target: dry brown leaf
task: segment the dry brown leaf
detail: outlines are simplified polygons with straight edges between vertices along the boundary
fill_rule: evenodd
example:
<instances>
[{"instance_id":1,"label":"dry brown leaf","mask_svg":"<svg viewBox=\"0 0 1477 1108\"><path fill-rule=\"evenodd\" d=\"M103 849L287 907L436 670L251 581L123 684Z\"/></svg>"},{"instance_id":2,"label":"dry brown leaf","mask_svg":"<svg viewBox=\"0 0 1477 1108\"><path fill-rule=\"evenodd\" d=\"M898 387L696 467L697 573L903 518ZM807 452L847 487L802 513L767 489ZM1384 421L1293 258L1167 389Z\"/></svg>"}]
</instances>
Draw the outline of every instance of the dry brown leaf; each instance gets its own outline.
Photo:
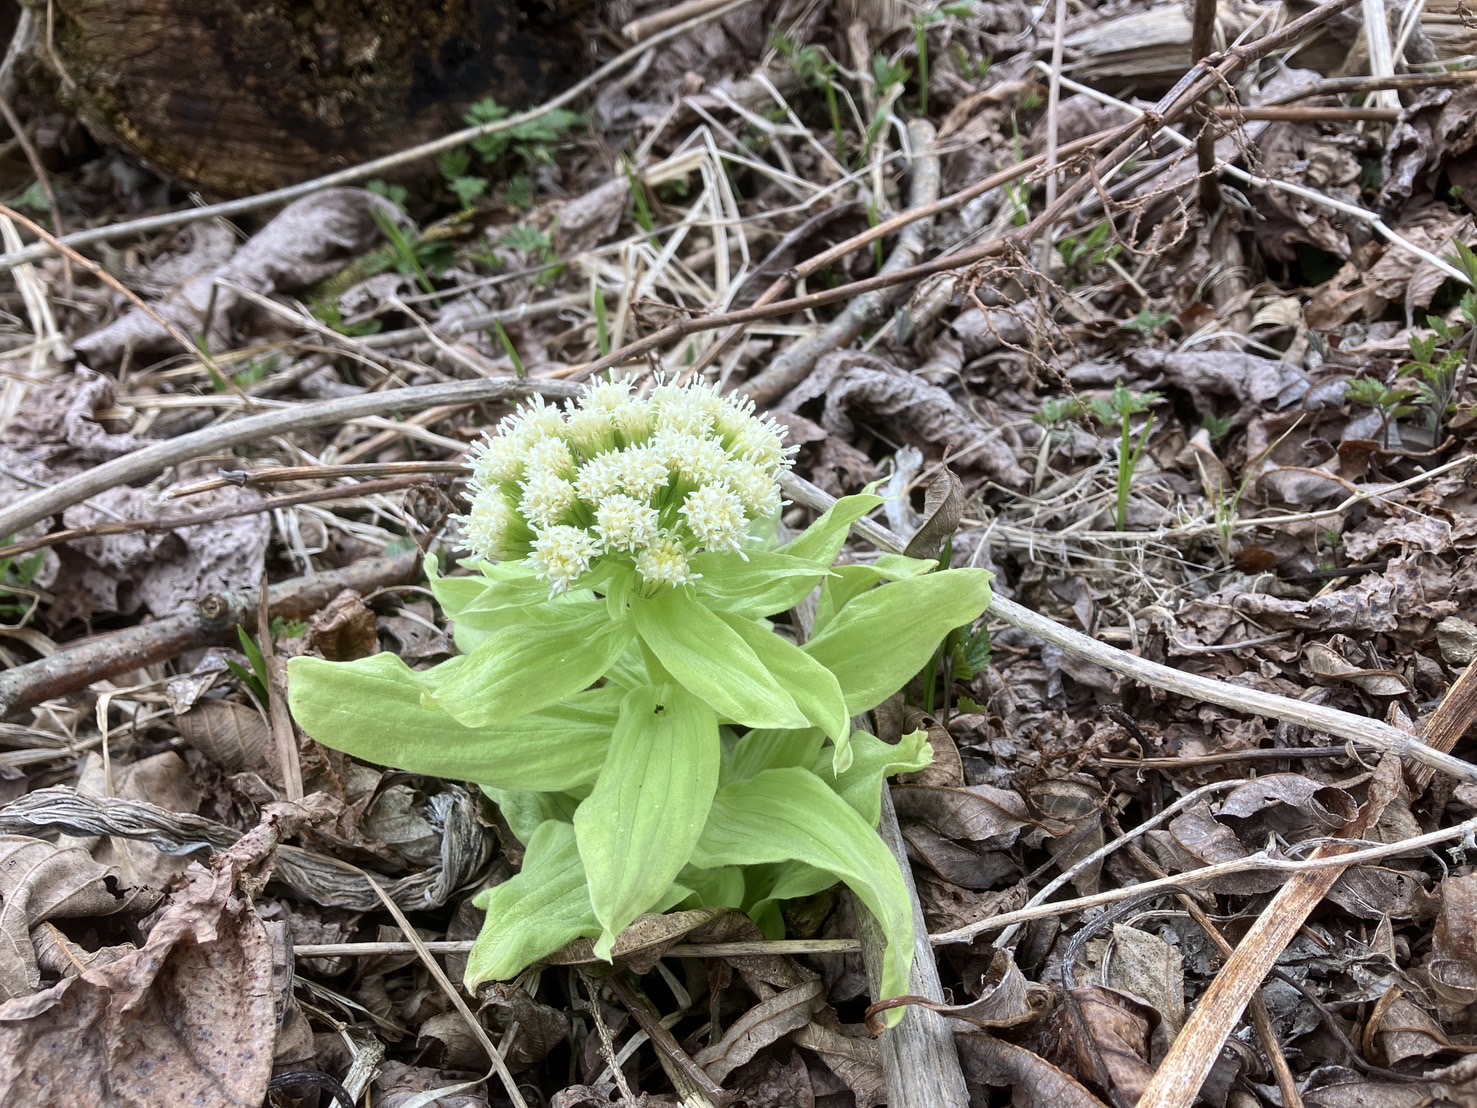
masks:
<instances>
[{"instance_id":1,"label":"dry brown leaf","mask_svg":"<svg viewBox=\"0 0 1477 1108\"><path fill-rule=\"evenodd\" d=\"M1184 961L1182 952L1159 935L1123 924L1113 926L1111 957L1107 959L1105 985L1144 1000L1160 1015L1172 1035L1183 1025L1186 1011Z\"/></svg>"},{"instance_id":2,"label":"dry brown leaf","mask_svg":"<svg viewBox=\"0 0 1477 1108\"><path fill-rule=\"evenodd\" d=\"M1326 832L1342 828L1358 814L1358 803L1347 791L1311 779L1300 774L1284 773L1268 775L1249 781L1230 792L1221 802L1218 816L1245 819L1275 815L1280 828L1311 826ZM1290 809L1298 814L1289 820L1289 813L1277 809Z\"/></svg>"},{"instance_id":3,"label":"dry brown leaf","mask_svg":"<svg viewBox=\"0 0 1477 1108\"><path fill-rule=\"evenodd\" d=\"M826 1005L824 984L818 980L802 984L761 1001L733 1022L720 1040L695 1054L694 1059L716 1083L722 1084L734 1070L750 1061L760 1050L810 1023L813 1015Z\"/></svg>"},{"instance_id":4,"label":"dry brown leaf","mask_svg":"<svg viewBox=\"0 0 1477 1108\"><path fill-rule=\"evenodd\" d=\"M1038 810L1065 826L1064 833L1046 837L1044 845L1056 860L1057 867L1064 871L1103 846L1107 838L1101 819L1106 801L1101 788L1094 782L1074 778L1042 781L1032 787L1031 799ZM1102 864L1099 860L1074 873L1072 883L1081 896L1098 892Z\"/></svg>"},{"instance_id":5,"label":"dry brown leaf","mask_svg":"<svg viewBox=\"0 0 1477 1108\"><path fill-rule=\"evenodd\" d=\"M274 749L269 728L258 709L236 701L220 699L204 699L175 720L182 740L229 773L253 771L268 779L276 779Z\"/></svg>"},{"instance_id":6,"label":"dry brown leaf","mask_svg":"<svg viewBox=\"0 0 1477 1108\"><path fill-rule=\"evenodd\" d=\"M370 656L379 652L376 615L356 592L345 590L312 616L305 636L307 649L331 661L350 661Z\"/></svg>"},{"instance_id":7,"label":"dry brown leaf","mask_svg":"<svg viewBox=\"0 0 1477 1108\"><path fill-rule=\"evenodd\" d=\"M923 823L909 821L902 827L902 834L911 854L946 881L966 889L988 890L1018 874L1018 863L1003 851L981 853L951 838L941 835Z\"/></svg>"},{"instance_id":8,"label":"dry brown leaf","mask_svg":"<svg viewBox=\"0 0 1477 1108\"><path fill-rule=\"evenodd\" d=\"M1004 1042L985 1032L956 1033L962 1068L968 1080L988 1087L1011 1089L1012 1104L1022 1108L1106 1108L1103 1102L1076 1080L1040 1056L1020 1046Z\"/></svg>"},{"instance_id":9,"label":"dry brown leaf","mask_svg":"<svg viewBox=\"0 0 1477 1108\"><path fill-rule=\"evenodd\" d=\"M107 798L143 801L171 811L193 813L199 809L203 795L183 758L172 750L127 765L112 764L111 782L101 755L90 754L84 759L75 788L79 794L94 797L106 804ZM125 874L125 884L164 889L173 887L185 871L189 860L177 854L167 853L150 844L118 838L96 839L91 847L93 857L102 864L117 864Z\"/></svg>"},{"instance_id":10,"label":"dry brown leaf","mask_svg":"<svg viewBox=\"0 0 1477 1108\"><path fill-rule=\"evenodd\" d=\"M168 849L191 852L207 845L223 850L241 838L234 829L200 816L170 812L144 802L87 798L61 786L29 792L0 811L0 831L45 828L76 834L113 835L144 840ZM490 842L476 816L474 801L461 789L435 794L430 802L440 828L440 864L382 884L385 893L406 911L432 910L446 903L455 890L465 888L481 872L491 852ZM383 905L379 895L359 872L339 861L295 846L281 848L274 877L313 904L329 904L346 911L370 912ZM326 794L319 794L317 802L327 801Z\"/></svg>"},{"instance_id":11,"label":"dry brown leaf","mask_svg":"<svg viewBox=\"0 0 1477 1108\"><path fill-rule=\"evenodd\" d=\"M29 996L42 982L30 935L31 929L48 920L85 918L145 910L158 899L152 891L123 888L119 869L95 862L84 848L63 846L19 835L4 835L0 837L0 942L0 996L11 999Z\"/></svg>"},{"instance_id":12,"label":"dry brown leaf","mask_svg":"<svg viewBox=\"0 0 1477 1108\"><path fill-rule=\"evenodd\" d=\"M1380 208L1388 212L1397 212L1417 194L1433 192L1440 175L1447 173L1466 197L1477 181L1467 156L1477 143L1477 91L1470 86L1457 85L1446 87L1438 86L1422 90L1397 123L1386 146Z\"/></svg>"},{"instance_id":13,"label":"dry brown leaf","mask_svg":"<svg viewBox=\"0 0 1477 1108\"><path fill-rule=\"evenodd\" d=\"M334 273L382 236L374 213L394 219L404 218L388 200L362 189L340 188L324 190L291 203L226 262L208 273L195 276L154 309L189 336L204 334L209 349L221 349L232 343L231 324L241 313L244 301L230 286L236 285L261 294L306 287ZM167 351L178 352L175 339L151 315L132 307L112 323L76 341L76 348L94 368L118 364L127 349L134 357Z\"/></svg>"},{"instance_id":14,"label":"dry brown leaf","mask_svg":"<svg viewBox=\"0 0 1477 1108\"><path fill-rule=\"evenodd\" d=\"M1131 354L1130 362L1140 373L1161 375L1166 382L1189 393L1199 411L1224 412L1228 400L1236 405L1236 409L1228 414L1234 426L1245 425L1261 408L1279 409L1300 398L1309 386L1307 375L1295 366L1249 353L1203 350L1173 352L1145 349Z\"/></svg>"},{"instance_id":15,"label":"dry brown leaf","mask_svg":"<svg viewBox=\"0 0 1477 1108\"><path fill-rule=\"evenodd\" d=\"M639 917L620 934L613 948L611 958L620 961L637 973L647 972L662 958L669 947L688 938L694 932L732 910L713 908L703 908L665 914L647 914ZM580 965L602 961L593 954L594 939L581 939L573 942L543 959L546 963L560 965Z\"/></svg>"},{"instance_id":16,"label":"dry brown leaf","mask_svg":"<svg viewBox=\"0 0 1477 1108\"><path fill-rule=\"evenodd\" d=\"M1427 1012L1416 1004L1397 987L1387 991L1374 1006L1365 1024L1362 1037L1363 1046L1368 1056L1384 1059L1383 1065L1393 1067L1412 1058L1424 1060L1451 1049L1453 1045L1437 1021Z\"/></svg>"},{"instance_id":17,"label":"dry brown leaf","mask_svg":"<svg viewBox=\"0 0 1477 1108\"><path fill-rule=\"evenodd\" d=\"M787 1061L782 1063L767 1051L733 1073L730 1085L738 1104L751 1108L815 1108L816 1092L806 1060L799 1051L789 1052Z\"/></svg>"},{"instance_id":18,"label":"dry brown leaf","mask_svg":"<svg viewBox=\"0 0 1477 1108\"><path fill-rule=\"evenodd\" d=\"M189 610L210 592L240 591L260 583L271 523L263 513L249 513L160 533L135 532L75 539L60 550L63 570L47 617L56 625L97 615L132 614L143 608L159 618ZM158 495L164 486L163 479L146 488L115 486L61 512L66 527L79 528L121 520L149 521L158 517ZM213 508L249 509L262 499L254 489L222 488L192 499L192 510L207 511Z\"/></svg>"},{"instance_id":19,"label":"dry brown leaf","mask_svg":"<svg viewBox=\"0 0 1477 1108\"><path fill-rule=\"evenodd\" d=\"M948 838L990 843L1002 847L1012 844L1021 828L1032 825L1025 803L1017 793L987 785L954 788L902 785L894 788L894 800L900 819L923 822L940 834Z\"/></svg>"},{"instance_id":20,"label":"dry brown leaf","mask_svg":"<svg viewBox=\"0 0 1477 1108\"><path fill-rule=\"evenodd\" d=\"M1399 919L1428 920L1435 912L1436 898L1426 890L1419 875L1385 867L1361 866L1346 871L1328 892L1327 899L1357 918L1366 920Z\"/></svg>"},{"instance_id":21,"label":"dry brown leaf","mask_svg":"<svg viewBox=\"0 0 1477 1108\"><path fill-rule=\"evenodd\" d=\"M925 492L924 519L906 546L903 554L913 558L936 559L958 527L964 502L963 487L958 477L945 466L928 485Z\"/></svg>"},{"instance_id":22,"label":"dry brown leaf","mask_svg":"<svg viewBox=\"0 0 1477 1108\"><path fill-rule=\"evenodd\" d=\"M1104 986L1083 986L1072 989L1070 998L1053 1013L1043 1037L1045 1056L1075 1075L1083 1083L1109 1091L1116 1102L1136 1103L1155 1072L1149 1062L1150 1038L1160 1016L1144 999Z\"/></svg>"},{"instance_id":23,"label":"dry brown leaf","mask_svg":"<svg viewBox=\"0 0 1477 1108\"><path fill-rule=\"evenodd\" d=\"M516 984L494 983L479 992L479 1017L487 1022L493 1032L508 1033L516 1025L517 1031L505 1056L511 1068L518 1070L538 1064L551 1052L568 1040L571 1019L565 1012L538 1001Z\"/></svg>"},{"instance_id":24,"label":"dry brown leaf","mask_svg":"<svg viewBox=\"0 0 1477 1108\"><path fill-rule=\"evenodd\" d=\"M1186 872L1208 865L1239 860L1247 856L1248 850L1229 827L1215 819L1206 803L1195 804L1171 821L1167 830L1151 830L1145 836L1161 865L1170 873ZM1267 891L1280 886L1284 882L1279 874L1248 872L1223 878L1207 883L1206 887L1218 893L1243 894Z\"/></svg>"},{"instance_id":25,"label":"dry brown leaf","mask_svg":"<svg viewBox=\"0 0 1477 1108\"><path fill-rule=\"evenodd\" d=\"M817 1020L794 1032L790 1038L795 1044L818 1055L836 1076L846 1083L855 1100L856 1108L873 1108L885 1100L885 1081L882 1069L880 1045L863 1031L853 1035L845 1034L839 1027Z\"/></svg>"},{"instance_id":26,"label":"dry brown leaf","mask_svg":"<svg viewBox=\"0 0 1477 1108\"><path fill-rule=\"evenodd\" d=\"M1428 1074L1424 1080L1397 1080L1367 1077L1351 1070L1330 1066L1314 1075L1303 1092L1304 1104L1311 1108L1428 1108L1469 1105L1472 1101L1473 1082L1477 1080L1477 1056L1469 1055L1447 1068Z\"/></svg>"},{"instance_id":27,"label":"dry brown leaf","mask_svg":"<svg viewBox=\"0 0 1477 1108\"><path fill-rule=\"evenodd\" d=\"M1328 141L1317 124L1279 122L1267 127L1257 145L1262 173L1353 205L1359 203L1362 166L1347 145ZM1257 218L1253 224L1256 240L1268 256L1282 262L1296 261L1298 248L1310 246L1341 259L1349 255L1352 247L1349 227L1359 227L1345 216L1302 195L1279 189L1265 189L1258 194Z\"/></svg>"},{"instance_id":28,"label":"dry brown leaf","mask_svg":"<svg viewBox=\"0 0 1477 1108\"><path fill-rule=\"evenodd\" d=\"M948 392L900 370L879 357L848 351L840 351L821 357L816 370L786 398L785 407L798 408L806 402L824 397L823 426L835 437L849 441L854 438L857 422L880 421L888 428L888 437L897 436L927 452L944 450L960 468L981 472L1008 488L1025 488L1030 480L1007 444L955 401Z\"/></svg>"},{"instance_id":29,"label":"dry brown leaf","mask_svg":"<svg viewBox=\"0 0 1477 1108\"><path fill-rule=\"evenodd\" d=\"M0 1100L4 1108L66 1108L77 1105L203 1104L257 1108L266 1096L277 1026L273 1000L273 957L269 938L241 884L274 852L280 835L291 832L305 817L302 809L279 806L268 811L263 823L206 867L192 866L189 885L173 896L152 927L143 948L65 980L48 990L0 1004Z\"/></svg>"},{"instance_id":30,"label":"dry brown leaf","mask_svg":"<svg viewBox=\"0 0 1477 1108\"><path fill-rule=\"evenodd\" d=\"M1029 982L1016 964L1009 950L993 950L987 975L981 979L981 992L977 999L965 1004L931 1006L933 1010L946 1017L961 1020L980 1028L1003 1029L1029 1023L1041 1017L1051 1004L1051 990L1046 986Z\"/></svg>"},{"instance_id":31,"label":"dry brown leaf","mask_svg":"<svg viewBox=\"0 0 1477 1108\"><path fill-rule=\"evenodd\" d=\"M1410 690L1404 679L1388 670L1371 670L1351 664L1330 645L1316 642L1305 645L1301 669L1306 675L1326 684L1351 683L1371 695L1391 697L1407 695Z\"/></svg>"},{"instance_id":32,"label":"dry brown leaf","mask_svg":"<svg viewBox=\"0 0 1477 1108\"><path fill-rule=\"evenodd\" d=\"M1440 905L1434 927L1432 956L1425 970L1433 987L1447 1003L1463 1005L1477 1002L1477 875L1453 875L1446 876L1440 886Z\"/></svg>"},{"instance_id":33,"label":"dry brown leaf","mask_svg":"<svg viewBox=\"0 0 1477 1108\"><path fill-rule=\"evenodd\" d=\"M422 1106L433 1103L437 1108L487 1108L486 1084L474 1073L441 1070L422 1066L413 1066L387 1060L380 1063L373 1085L373 1103L379 1108L400 1108L411 1103ZM581 1101L570 1101L570 1108L583 1105ZM440 1090L442 1095L431 1097L425 1095Z\"/></svg>"}]
</instances>

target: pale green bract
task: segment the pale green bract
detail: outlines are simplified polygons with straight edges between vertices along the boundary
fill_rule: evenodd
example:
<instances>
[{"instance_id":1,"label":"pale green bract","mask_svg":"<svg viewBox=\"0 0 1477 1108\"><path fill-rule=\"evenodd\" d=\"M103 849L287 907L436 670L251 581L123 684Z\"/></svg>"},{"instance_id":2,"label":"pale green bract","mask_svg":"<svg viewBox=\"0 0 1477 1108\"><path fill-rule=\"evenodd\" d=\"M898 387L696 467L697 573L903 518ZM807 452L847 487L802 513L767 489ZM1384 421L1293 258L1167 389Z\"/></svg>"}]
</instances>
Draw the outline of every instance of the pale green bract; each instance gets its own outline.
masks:
<instances>
[{"instance_id":1,"label":"pale green bract","mask_svg":"<svg viewBox=\"0 0 1477 1108\"><path fill-rule=\"evenodd\" d=\"M388 653L345 664L301 657L289 663L291 708L301 728L326 745L382 766L478 783L528 849L521 873L475 898L489 915L467 965L466 986L513 977L576 938L594 939L596 955L608 958L621 931L642 914L680 906L742 908L771 935L780 927L776 903L845 882L877 918L888 941L878 999L907 993L914 935L908 892L898 863L876 832L885 777L924 768L932 753L921 731L892 746L851 727L851 719L899 690L922 668L952 630L976 620L990 603L989 573L893 556L866 566L834 567L852 524L882 503L870 494L843 498L801 535L779 547L772 540L782 502L777 478L790 462L781 427L754 414L752 404L703 384L658 386L644 398L619 382L598 384L560 410L534 399L472 450L471 502L461 521L471 576L445 577L428 558L429 585L454 626L460 656L419 672ZM815 634L799 646L773 622L820 587Z\"/></svg>"}]
</instances>

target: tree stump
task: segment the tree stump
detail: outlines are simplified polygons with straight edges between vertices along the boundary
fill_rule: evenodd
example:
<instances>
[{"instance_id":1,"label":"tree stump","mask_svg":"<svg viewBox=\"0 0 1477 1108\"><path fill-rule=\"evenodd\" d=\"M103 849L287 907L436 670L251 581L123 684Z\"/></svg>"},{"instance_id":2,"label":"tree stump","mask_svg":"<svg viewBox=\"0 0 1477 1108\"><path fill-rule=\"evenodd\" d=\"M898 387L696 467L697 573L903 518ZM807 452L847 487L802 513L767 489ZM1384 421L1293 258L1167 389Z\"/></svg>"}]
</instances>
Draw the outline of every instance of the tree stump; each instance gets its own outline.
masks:
<instances>
[{"instance_id":1,"label":"tree stump","mask_svg":"<svg viewBox=\"0 0 1477 1108\"><path fill-rule=\"evenodd\" d=\"M430 140L463 126L462 115L472 103L490 96L514 111L534 105L577 80L591 66L590 36L580 31L579 20L593 21L597 5L589 0L217 0L51 0L51 48L42 42L38 51L56 72L62 96L88 126L121 145L166 178L231 197L281 187ZM45 2L30 0L45 21Z\"/></svg>"}]
</instances>

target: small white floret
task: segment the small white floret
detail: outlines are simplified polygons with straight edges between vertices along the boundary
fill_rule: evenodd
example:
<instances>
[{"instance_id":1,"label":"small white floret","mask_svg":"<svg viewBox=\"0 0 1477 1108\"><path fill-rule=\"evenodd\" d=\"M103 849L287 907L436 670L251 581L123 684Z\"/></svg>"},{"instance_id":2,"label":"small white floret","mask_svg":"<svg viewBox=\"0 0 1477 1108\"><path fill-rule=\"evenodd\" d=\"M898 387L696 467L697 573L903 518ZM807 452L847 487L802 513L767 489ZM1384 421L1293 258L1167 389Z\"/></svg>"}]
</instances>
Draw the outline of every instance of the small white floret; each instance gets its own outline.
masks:
<instances>
[{"instance_id":1,"label":"small white floret","mask_svg":"<svg viewBox=\"0 0 1477 1108\"><path fill-rule=\"evenodd\" d=\"M739 551L747 536L748 521L740 497L725 484L710 484L697 488L686 497L681 509L694 535L702 546L710 551L725 552Z\"/></svg>"},{"instance_id":2,"label":"small white floret","mask_svg":"<svg viewBox=\"0 0 1477 1108\"><path fill-rule=\"evenodd\" d=\"M669 534L661 534L636 557L636 569L647 583L675 586L685 585L693 579L686 550L680 540Z\"/></svg>"},{"instance_id":3,"label":"small white floret","mask_svg":"<svg viewBox=\"0 0 1477 1108\"><path fill-rule=\"evenodd\" d=\"M549 470L531 471L528 478L521 486L523 491L518 509L530 523L537 527L549 527L563 519L573 506L577 498L575 485L559 477Z\"/></svg>"},{"instance_id":4,"label":"small white floret","mask_svg":"<svg viewBox=\"0 0 1477 1108\"><path fill-rule=\"evenodd\" d=\"M597 539L582 528L564 525L554 525L536 533L527 562L535 568L538 578L549 581L551 595L557 595L564 592L588 571L593 560L601 551Z\"/></svg>"},{"instance_id":5,"label":"small white floret","mask_svg":"<svg viewBox=\"0 0 1477 1108\"><path fill-rule=\"evenodd\" d=\"M605 498L596 508L596 530L606 550L633 552L648 546L658 535L658 512L646 502L624 494L614 494Z\"/></svg>"}]
</instances>

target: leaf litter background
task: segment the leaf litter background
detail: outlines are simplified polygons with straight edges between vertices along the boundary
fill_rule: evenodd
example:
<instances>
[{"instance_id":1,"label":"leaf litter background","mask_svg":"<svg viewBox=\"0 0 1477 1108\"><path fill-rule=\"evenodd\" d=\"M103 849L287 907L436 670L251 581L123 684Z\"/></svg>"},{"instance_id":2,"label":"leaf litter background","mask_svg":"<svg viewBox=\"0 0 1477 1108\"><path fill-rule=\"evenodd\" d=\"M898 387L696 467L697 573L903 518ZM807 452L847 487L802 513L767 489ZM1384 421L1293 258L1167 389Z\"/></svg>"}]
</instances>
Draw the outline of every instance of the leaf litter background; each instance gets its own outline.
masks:
<instances>
[{"instance_id":1,"label":"leaf litter background","mask_svg":"<svg viewBox=\"0 0 1477 1108\"><path fill-rule=\"evenodd\" d=\"M554 144L527 211L503 201L496 179L461 240L425 252L432 291L384 250L384 224L412 218L363 189L335 189L234 222L207 220L101 248L96 257L146 308L76 264L11 264L0 398L0 506L143 448L248 413L414 385L515 375L497 320L534 384L578 378L596 357L695 314L742 310L793 267L839 302L748 323L722 348L707 328L644 352L637 366L681 372L697 358L770 409L801 446L796 471L836 496L881 479L888 527L904 538L941 523L925 495L949 466L964 493L949 556L996 571L998 592L1108 644L1240 687L1279 693L1417 729L1477 652L1471 353L1456 244L1474 244L1473 83L1438 66L1470 52L1472 31L1459 6L1429 3L1403 39L1403 59L1431 80L1380 92L1357 9L1252 65L1208 107L1220 184L1208 208L1194 152L1160 137L1027 239L1011 236L1057 195L1041 173L974 187L1028 159L1128 122L1189 68L1190 21L1178 6L1074 6L1058 30L1050 6L975 2L923 16L897 6L779 2L714 15L582 99L592 124ZM473 892L514 872L521 850L469 787L361 766L294 733L282 715L280 657L304 650L347 659L385 648L427 665L451 649L416 571L417 550L457 547L444 523L459 493L454 462L506 406L457 404L315 427L200 456L8 534L0 638L0 1102L7 1104L632 1104L877 1105L892 1060L865 1029L866 973L854 942L701 957L693 945L757 939L747 920L702 911L643 921L623 940L614 977L579 943L546 968L473 999L457 996ZM884 738L927 725L937 764L892 792L936 958L973 1103L1133 1105L1198 1000L1284 882L1255 852L1296 859L1340 833L1391 849L1343 873L1286 945L1200 1091L1213 1106L1471 1103L1477 882L1469 864L1474 786L1398 767L1322 734L1150 690L995 621L990 664L971 674L962 651L875 721ZM79 132L54 104L21 100L67 229L108 224L185 198ZM1121 531L1114 525L1120 430L1089 415L1119 384L1156 397ZM860 926L846 894L791 906L792 938L850 941ZM1413 403L1411 338L1449 359L1450 410ZM1217 41L1268 34L1290 15L1276 4L1222 8ZM973 265L845 297L851 283L973 248ZM1003 929L981 922L1034 902L1103 893L1101 907L1067 907ZM935 213L806 268L874 223L943 198ZM457 207L429 167L408 205L422 225ZM210 594L226 595L232 618L158 646ZM124 643L102 670L81 670L79 643ZM372 468L218 479L219 473L356 464ZM370 953L306 953L315 944L377 943ZM1402 852L1402 841L1446 828L1444 844ZM30 170L13 149L5 172L19 194ZM1143 881L1179 875L1178 888L1136 893ZM269 656L243 654L238 619ZM1205 882L1195 868L1252 858Z\"/></svg>"}]
</instances>

